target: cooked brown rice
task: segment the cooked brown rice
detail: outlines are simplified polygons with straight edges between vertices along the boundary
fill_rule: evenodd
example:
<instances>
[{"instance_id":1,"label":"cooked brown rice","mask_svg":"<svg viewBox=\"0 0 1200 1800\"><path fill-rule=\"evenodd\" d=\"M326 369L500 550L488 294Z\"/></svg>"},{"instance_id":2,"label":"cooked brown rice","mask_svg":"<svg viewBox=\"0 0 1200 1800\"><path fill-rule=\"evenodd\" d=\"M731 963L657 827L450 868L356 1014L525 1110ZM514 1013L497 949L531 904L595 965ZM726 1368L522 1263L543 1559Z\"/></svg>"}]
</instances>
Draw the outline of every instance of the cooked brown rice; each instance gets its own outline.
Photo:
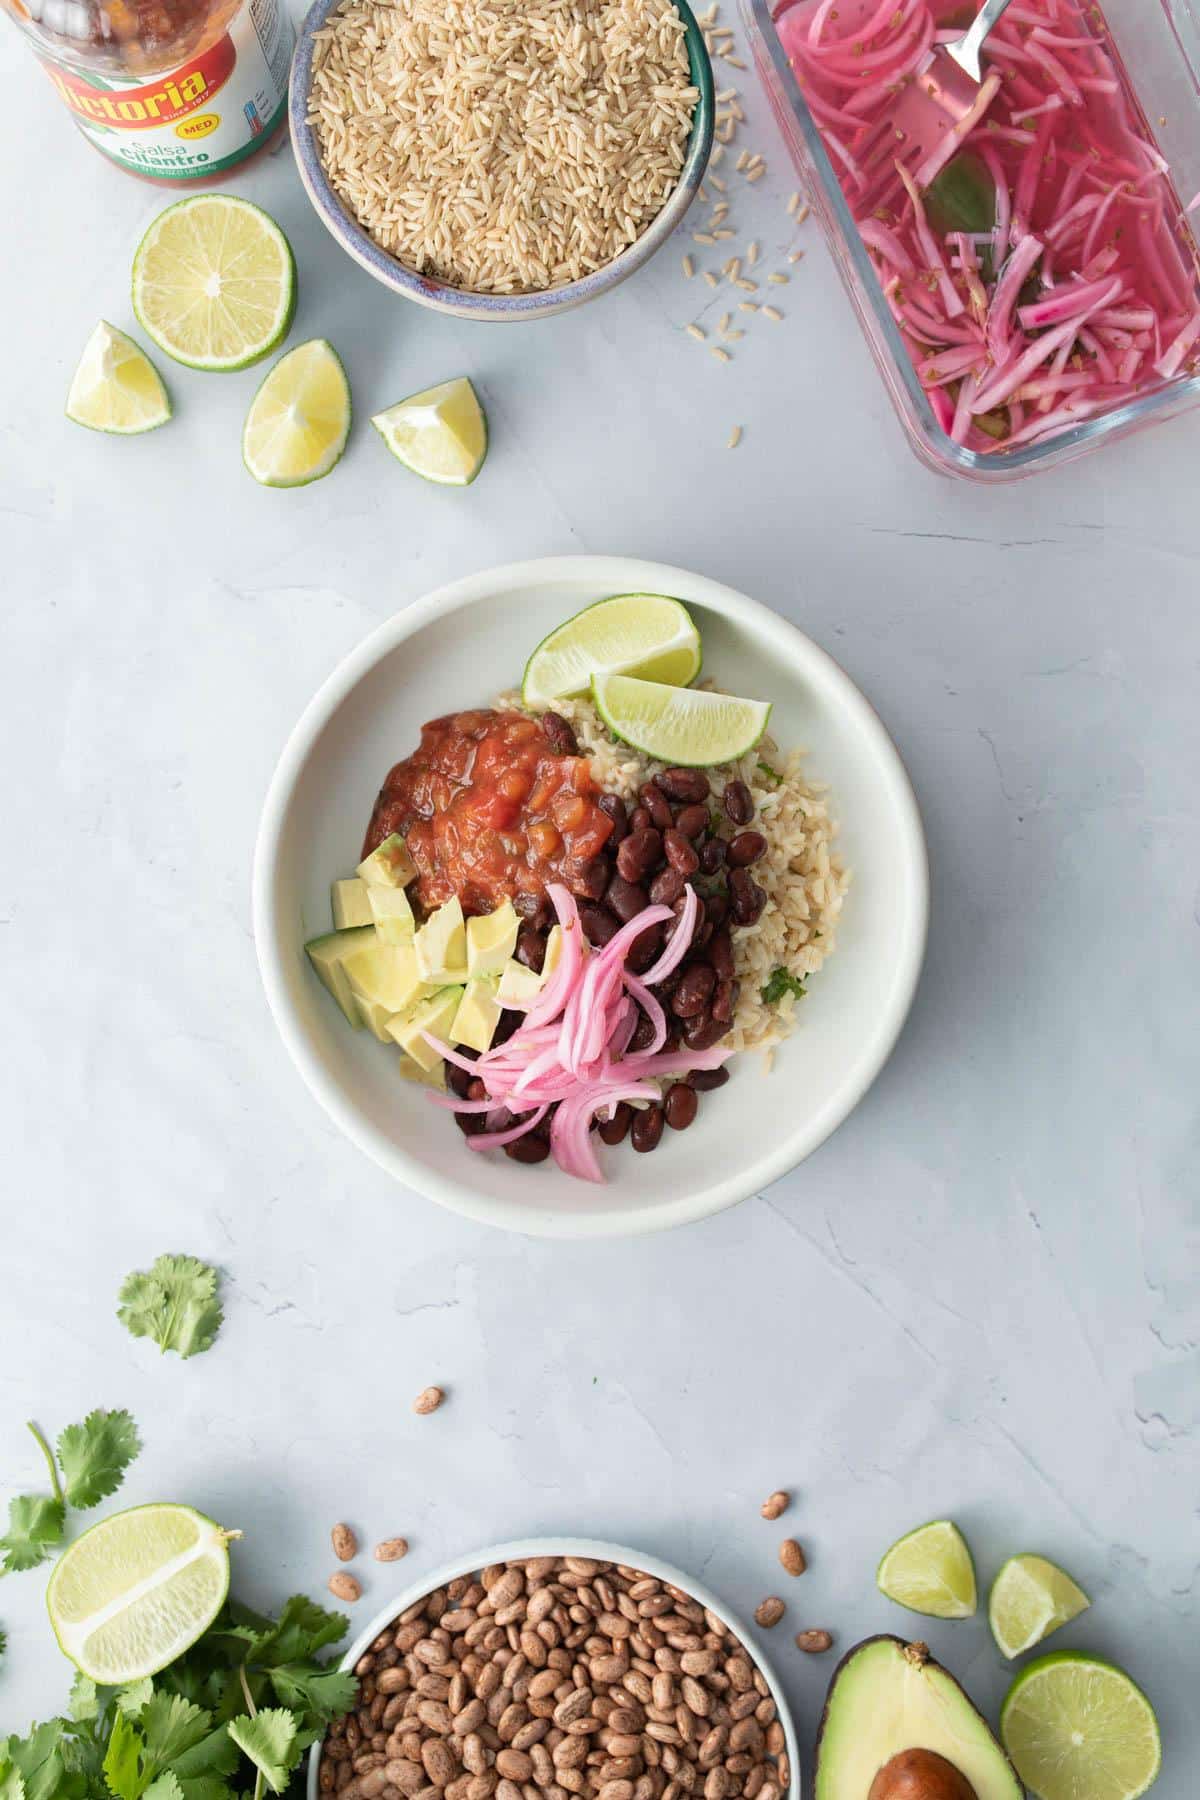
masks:
<instances>
[{"instance_id":1,"label":"cooked brown rice","mask_svg":"<svg viewBox=\"0 0 1200 1800\"><path fill-rule=\"evenodd\" d=\"M661 209L680 177L699 91L691 85L683 22L672 0L344 0L316 36L309 111L326 171L340 198L378 244L412 269L477 292L514 293L555 288L600 268L633 243Z\"/></svg>"},{"instance_id":2,"label":"cooked brown rice","mask_svg":"<svg viewBox=\"0 0 1200 1800\"><path fill-rule=\"evenodd\" d=\"M749 787L756 807L755 827L767 837L768 851L751 872L768 897L759 921L734 933L735 969L742 989L729 1042L735 1050L770 1049L788 1036L796 1023L797 999L789 994L773 1006L764 1003L760 993L774 971L781 966L800 979L817 972L836 947L836 930L850 877L835 849L837 823L830 817L825 786L805 780L801 751L782 752L769 736L739 761L708 770L714 793L719 793L727 782L739 778ZM633 803L639 787L666 766L615 740L589 700L557 701L553 708L571 723L579 744L591 760L594 777L600 786ZM520 707L518 694L502 695L496 705Z\"/></svg>"}]
</instances>

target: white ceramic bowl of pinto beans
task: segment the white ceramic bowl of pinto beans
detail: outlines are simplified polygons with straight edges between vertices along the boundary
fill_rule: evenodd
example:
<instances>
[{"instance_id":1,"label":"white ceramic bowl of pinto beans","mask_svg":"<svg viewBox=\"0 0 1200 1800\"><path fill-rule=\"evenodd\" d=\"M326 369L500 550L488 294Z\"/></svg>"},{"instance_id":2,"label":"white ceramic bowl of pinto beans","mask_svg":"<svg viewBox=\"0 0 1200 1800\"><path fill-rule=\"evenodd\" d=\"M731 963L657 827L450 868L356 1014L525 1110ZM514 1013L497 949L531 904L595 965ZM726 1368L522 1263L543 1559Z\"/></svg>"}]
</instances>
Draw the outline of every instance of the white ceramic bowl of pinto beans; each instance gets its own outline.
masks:
<instances>
[{"instance_id":1,"label":"white ceramic bowl of pinto beans","mask_svg":"<svg viewBox=\"0 0 1200 1800\"><path fill-rule=\"evenodd\" d=\"M823 649L769 608L714 581L675 567L620 557L577 556L510 565L461 579L405 607L350 653L307 706L284 748L263 808L254 873L254 931L267 998L285 1045L314 1097L350 1139L407 1187L477 1221L532 1235L576 1239L639 1234L700 1220L761 1191L807 1157L851 1112L879 1073L896 1042L913 997L925 948L929 878L920 816L900 757L867 699ZM757 1052L733 1057L728 1085L702 1097L698 1117L688 1130L666 1132L654 1155L634 1154L628 1142L605 1154L606 1183L575 1180L550 1160L530 1168L498 1151L472 1153L451 1117L431 1104L427 1090L399 1078L396 1056L365 1031L352 1031L307 964L304 942L330 928L330 881L353 872L381 782L395 763L416 749L424 722L467 708L489 706L500 691L518 685L527 655L555 626L597 599L636 592L672 595L688 607L703 637L705 674L727 691L773 702L770 732L782 748L803 748L812 779L828 783L842 858L853 875L833 954L809 984L795 1031L776 1053L770 1074Z\"/></svg>"},{"instance_id":2,"label":"white ceramic bowl of pinto beans","mask_svg":"<svg viewBox=\"0 0 1200 1800\"><path fill-rule=\"evenodd\" d=\"M760 1644L720 1598L680 1569L630 1547L590 1539L556 1538L523 1540L490 1546L459 1558L414 1582L375 1614L348 1649L340 1665L368 1680L385 1666L403 1666L390 1652L386 1665L381 1658L408 1614L429 1595L444 1591L450 1583L488 1572L491 1583L500 1565L518 1563L535 1565L519 1589L510 1581L518 1598L505 1608L507 1642L492 1653L502 1668L501 1687L508 1685L504 1651L520 1656L513 1682L540 1673L520 1647L523 1633L532 1623L520 1610L535 1593L563 1577L590 1592L590 1609L615 1600L618 1616L629 1628L626 1636L611 1636L605 1629L605 1615L601 1609L594 1627L589 1623L587 1642L594 1645L599 1638L611 1653L599 1667L603 1680L592 1675L592 1657L606 1654L580 1646L569 1652L574 1667L580 1658L588 1658L575 1679L590 1694L612 1695L618 1707L627 1701L641 1712L640 1723L654 1727L660 1735L654 1740L672 1751L667 1763L681 1755L671 1740L681 1735L668 1721L655 1721L648 1710L655 1701L635 1665L636 1651L630 1642L638 1626L628 1616L638 1606L646 1607L642 1617L669 1617L674 1638L693 1637L713 1652L711 1659L717 1678L712 1684L704 1673L686 1680L679 1664L685 1651L667 1645L642 1647L659 1650L656 1674L673 1673L670 1708L654 1708L662 1713L684 1705L685 1687L695 1723L685 1721L698 1752L714 1723L703 1714L722 1698L728 1704L741 1693L754 1694L753 1707L748 1698L736 1709L758 1724L761 1743L754 1737L753 1726L742 1726L742 1736L754 1739L749 1754L750 1766L759 1765L763 1772L752 1780L753 1800L799 1800L801 1789L796 1733L787 1700ZM718 1783L724 1797L742 1796L748 1771L726 1780L710 1776L712 1766L727 1757L748 1754L720 1738L711 1742L705 1768L696 1764L691 1792L677 1783L673 1794L684 1800L717 1800ZM325 1754L325 1744L315 1744L309 1759L307 1800L336 1800L338 1762ZM612 1790L611 1800L665 1800L670 1773L660 1760L661 1780ZM544 1793L549 1800L573 1800L562 1787L541 1788L535 1780L515 1783L517 1794ZM626 1575L625 1591L618 1596L612 1586L597 1588L606 1578L596 1570L601 1564L614 1564ZM516 1736L523 1715L514 1713L502 1728L506 1738ZM551 1626L540 1638L543 1643L559 1634L549 1609L540 1622ZM392 1800L404 1791L388 1785L380 1788L378 1800ZM466 1789L450 1786L443 1791L452 1800L467 1800ZM679 1602L689 1609L700 1609L703 1616L679 1617ZM635 1571L642 1578L633 1597L627 1575ZM466 1630L461 1610L455 1620L456 1632ZM356 1788L351 1790L352 1800L372 1800ZM418 1642L428 1642L432 1625L419 1633ZM534 1612L550 1604L544 1591ZM741 1665L732 1671L733 1681L726 1672L734 1659ZM618 1724L638 1724L637 1715ZM690 1667L703 1667L693 1660L689 1650ZM639 1759L643 1772L650 1772L647 1764ZM626 1675L632 1670L632 1682L626 1686ZM507 1635L515 1629L516 1645ZM746 1665L753 1673L748 1683ZM628 1667L623 1675L617 1664ZM599 1741L589 1734L590 1745ZM564 1672L563 1682L573 1678Z\"/></svg>"}]
</instances>

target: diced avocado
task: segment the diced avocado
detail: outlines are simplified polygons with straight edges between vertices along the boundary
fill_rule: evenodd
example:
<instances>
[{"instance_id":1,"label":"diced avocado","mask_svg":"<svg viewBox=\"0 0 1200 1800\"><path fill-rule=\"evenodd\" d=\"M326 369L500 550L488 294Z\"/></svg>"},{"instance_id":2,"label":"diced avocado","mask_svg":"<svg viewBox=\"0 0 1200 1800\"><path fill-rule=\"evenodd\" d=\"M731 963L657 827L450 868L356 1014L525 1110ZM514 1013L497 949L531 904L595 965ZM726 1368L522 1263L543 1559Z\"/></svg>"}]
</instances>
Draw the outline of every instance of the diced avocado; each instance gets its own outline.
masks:
<instances>
[{"instance_id":1,"label":"diced avocado","mask_svg":"<svg viewBox=\"0 0 1200 1800\"><path fill-rule=\"evenodd\" d=\"M369 911L377 928L381 942L394 945L412 945L415 933L415 919L404 887L391 888L376 885L363 887L368 899Z\"/></svg>"},{"instance_id":2,"label":"diced avocado","mask_svg":"<svg viewBox=\"0 0 1200 1800\"><path fill-rule=\"evenodd\" d=\"M368 898L368 889L366 883L356 877L333 882L331 889L331 899L333 922L337 930L350 929L372 925L374 921Z\"/></svg>"},{"instance_id":3,"label":"diced avocado","mask_svg":"<svg viewBox=\"0 0 1200 1800\"><path fill-rule=\"evenodd\" d=\"M362 1023L345 966L347 960L363 952L375 942L376 935L373 927L369 925L361 928L334 931L313 939L304 948L317 975L350 1023L357 1029Z\"/></svg>"},{"instance_id":4,"label":"diced avocado","mask_svg":"<svg viewBox=\"0 0 1200 1800\"><path fill-rule=\"evenodd\" d=\"M390 887L403 887L415 877L416 870L404 840L399 834L391 834L358 866L357 874L366 884Z\"/></svg>"},{"instance_id":5,"label":"diced avocado","mask_svg":"<svg viewBox=\"0 0 1200 1800\"><path fill-rule=\"evenodd\" d=\"M445 1091L446 1086L445 1061L439 1058L433 1068L427 1071L409 1055L401 1054L399 1060L399 1073L403 1080Z\"/></svg>"},{"instance_id":6,"label":"diced avocado","mask_svg":"<svg viewBox=\"0 0 1200 1800\"><path fill-rule=\"evenodd\" d=\"M538 995L545 977L513 959L505 965L500 977L497 993L497 998L502 1006L530 1002Z\"/></svg>"},{"instance_id":7,"label":"diced avocado","mask_svg":"<svg viewBox=\"0 0 1200 1800\"><path fill-rule=\"evenodd\" d=\"M470 918L466 924L467 967L470 977L496 976L500 974L515 948L519 926L518 916L510 900L506 899L490 914Z\"/></svg>"},{"instance_id":8,"label":"diced avocado","mask_svg":"<svg viewBox=\"0 0 1200 1800\"><path fill-rule=\"evenodd\" d=\"M560 958L563 944L562 927L555 923L548 935L542 973L543 981L554 972Z\"/></svg>"},{"instance_id":9,"label":"diced avocado","mask_svg":"<svg viewBox=\"0 0 1200 1800\"><path fill-rule=\"evenodd\" d=\"M419 974L415 953L411 946L382 944L372 932L373 942L346 960L345 971L353 997L364 1022L381 1041L388 1041L386 1028L389 1020L426 996L427 989Z\"/></svg>"},{"instance_id":10,"label":"diced avocado","mask_svg":"<svg viewBox=\"0 0 1200 1800\"><path fill-rule=\"evenodd\" d=\"M388 1028L388 1034L423 1070L431 1071L442 1059L439 1052L424 1039L425 1031L444 1041L448 1040L464 989L458 986L449 986L441 989L430 998L407 1012L403 1018L393 1018Z\"/></svg>"},{"instance_id":11,"label":"diced avocado","mask_svg":"<svg viewBox=\"0 0 1200 1800\"><path fill-rule=\"evenodd\" d=\"M445 983L466 972L466 931L460 902L456 896L433 913L415 935L415 950L422 977L425 981Z\"/></svg>"},{"instance_id":12,"label":"diced avocado","mask_svg":"<svg viewBox=\"0 0 1200 1800\"><path fill-rule=\"evenodd\" d=\"M497 994L497 981L493 978L473 978L468 981L451 1029L451 1043L467 1045L482 1053L490 1048L501 1010Z\"/></svg>"},{"instance_id":13,"label":"diced avocado","mask_svg":"<svg viewBox=\"0 0 1200 1800\"><path fill-rule=\"evenodd\" d=\"M936 1794L950 1800L1023 1800L1023 1788L1003 1749L962 1688L931 1656L924 1643L907 1644L893 1636L876 1636L851 1649L835 1672L829 1689L817 1746L813 1800L887 1800L891 1797Z\"/></svg>"}]
</instances>

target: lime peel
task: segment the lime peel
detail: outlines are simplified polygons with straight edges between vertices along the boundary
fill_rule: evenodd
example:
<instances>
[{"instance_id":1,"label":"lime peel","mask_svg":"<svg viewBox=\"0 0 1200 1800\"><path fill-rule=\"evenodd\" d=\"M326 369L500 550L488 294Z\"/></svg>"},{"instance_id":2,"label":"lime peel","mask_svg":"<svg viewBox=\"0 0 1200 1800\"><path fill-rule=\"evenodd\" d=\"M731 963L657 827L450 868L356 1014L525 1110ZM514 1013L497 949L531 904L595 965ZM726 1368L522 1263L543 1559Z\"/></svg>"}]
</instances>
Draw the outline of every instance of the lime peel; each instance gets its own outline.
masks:
<instances>
[{"instance_id":1,"label":"lime peel","mask_svg":"<svg viewBox=\"0 0 1200 1800\"><path fill-rule=\"evenodd\" d=\"M85 428L115 435L135 435L158 428L172 417L171 401L161 376L148 357L129 336L105 320L100 320L87 340L71 383L65 410L68 418Z\"/></svg>"},{"instance_id":2,"label":"lime peel","mask_svg":"<svg viewBox=\"0 0 1200 1800\"><path fill-rule=\"evenodd\" d=\"M674 766L711 767L735 761L758 745L767 729L772 704L708 691L680 688L622 675L595 675L592 681L592 698L602 719L613 734L644 754Z\"/></svg>"},{"instance_id":3,"label":"lime peel","mask_svg":"<svg viewBox=\"0 0 1200 1800\"><path fill-rule=\"evenodd\" d=\"M530 656L523 676L522 699L527 710L539 710L558 700L587 693L594 675L625 674L674 686L686 686L699 675L702 659L701 637L693 619L681 602L667 595L632 593L612 596L592 604L567 619L546 636Z\"/></svg>"},{"instance_id":4,"label":"lime peel","mask_svg":"<svg viewBox=\"0 0 1200 1800\"><path fill-rule=\"evenodd\" d=\"M1036 1659L1016 1676L1001 1707L1001 1738L1022 1780L1038 1800L1138 1800L1157 1779L1162 1759L1158 1723L1148 1698L1124 1671L1104 1660L1070 1651L1056 1651Z\"/></svg>"},{"instance_id":5,"label":"lime peel","mask_svg":"<svg viewBox=\"0 0 1200 1800\"><path fill-rule=\"evenodd\" d=\"M296 304L296 267L289 240L271 217L260 208L235 195L210 193L188 197L167 207L151 222L135 253L132 277L132 305L141 326L159 347L183 365L207 371L225 372L243 369L263 359L281 344L290 328Z\"/></svg>"},{"instance_id":6,"label":"lime peel","mask_svg":"<svg viewBox=\"0 0 1200 1800\"><path fill-rule=\"evenodd\" d=\"M977 1588L973 1561L965 1539L951 1520L930 1521L901 1537L886 1551L879 1564L876 1577L877 1587L887 1598L921 1615L947 1619L961 1619L974 1615L977 1605Z\"/></svg>"}]
</instances>

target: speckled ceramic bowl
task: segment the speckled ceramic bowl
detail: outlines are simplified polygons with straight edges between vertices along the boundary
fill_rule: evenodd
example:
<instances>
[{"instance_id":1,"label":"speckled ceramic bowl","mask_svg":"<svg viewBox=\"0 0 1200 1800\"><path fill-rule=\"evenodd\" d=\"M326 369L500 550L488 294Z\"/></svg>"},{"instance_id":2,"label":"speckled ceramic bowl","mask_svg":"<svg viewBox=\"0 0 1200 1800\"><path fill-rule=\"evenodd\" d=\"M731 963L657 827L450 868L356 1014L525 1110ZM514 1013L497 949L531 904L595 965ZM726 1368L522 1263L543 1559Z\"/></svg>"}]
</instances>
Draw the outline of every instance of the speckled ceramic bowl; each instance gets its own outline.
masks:
<instances>
[{"instance_id":1,"label":"speckled ceramic bowl","mask_svg":"<svg viewBox=\"0 0 1200 1800\"><path fill-rule=\"evenodd\" d=\"M650 259L680 223L698 190L713 142L714 92L712 70L703 35L686 0L674 0L685 24L692 83L700 90L690 141L679 182L654 220L631 246L604 267L575 282L536 293L498 295L468 291L412 271L373 241L335 193L321 162L316 136L307 118L316 33L338 6L340 0L314 0L301 28L291 72L289 98L290 129L301 180L317 214L342 249L391 291L432 309L465 318L505 322L533 319L572 309L615 288Z\"/></svg>"}]
</instances>

